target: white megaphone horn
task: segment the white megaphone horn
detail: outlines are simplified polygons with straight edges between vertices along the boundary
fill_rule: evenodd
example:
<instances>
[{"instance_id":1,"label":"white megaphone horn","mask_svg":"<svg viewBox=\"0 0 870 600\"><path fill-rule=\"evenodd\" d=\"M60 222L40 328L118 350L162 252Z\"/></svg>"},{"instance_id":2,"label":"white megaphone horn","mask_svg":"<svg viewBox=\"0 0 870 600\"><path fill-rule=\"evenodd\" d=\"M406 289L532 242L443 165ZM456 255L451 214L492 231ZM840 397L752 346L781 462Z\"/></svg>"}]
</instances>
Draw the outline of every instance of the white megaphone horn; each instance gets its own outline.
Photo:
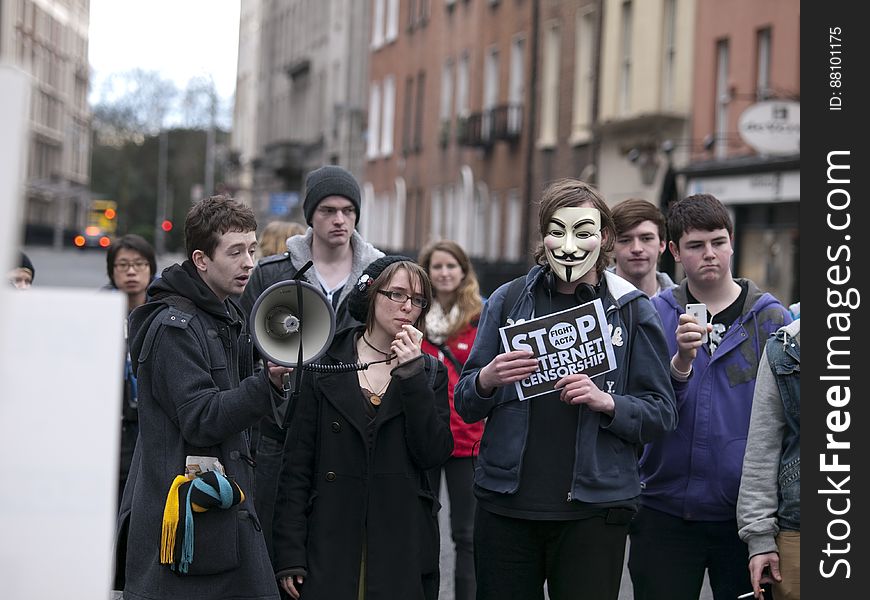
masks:
<instances>
[{"instance_id":1,"label":"white megaphone horn","mask_svg":"<svg viewBox=\"0 0 870 600\"><path fill-rule=\"evenodd\" d=\"M255 302L250 315L250 329L254 343L262 356L273 363L287 367L300 367L315 361L325 353L332 341L335 331L335 315L332 305L321 291L309 283L295 279L291 279L274 284L262 292Z\"/></svg>"}]
</instances>

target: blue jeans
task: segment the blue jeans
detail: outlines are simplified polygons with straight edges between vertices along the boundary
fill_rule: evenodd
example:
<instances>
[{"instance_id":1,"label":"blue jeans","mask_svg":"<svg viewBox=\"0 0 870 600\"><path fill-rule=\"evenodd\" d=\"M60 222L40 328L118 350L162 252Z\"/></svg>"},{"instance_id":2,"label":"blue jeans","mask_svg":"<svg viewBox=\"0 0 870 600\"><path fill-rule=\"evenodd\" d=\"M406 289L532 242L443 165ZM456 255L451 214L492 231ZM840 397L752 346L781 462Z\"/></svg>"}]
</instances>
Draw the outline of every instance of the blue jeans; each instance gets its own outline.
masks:
<instances>
[{"instance_id":1,"label":"blue jeans","mask_svg":"<svg viewBox=\"0 0 870 600\"><path fill-rule=\"evenodd\" d=\"M701 592L705 571L709 571L709 581L715 600L732 600L752 589L748 569L748 548L738 537L736 519L727 521L689 521L658 511L642 507L630 526L630 547L628 564L636 600L697 600Z\"/></svg>"}]
</instances>

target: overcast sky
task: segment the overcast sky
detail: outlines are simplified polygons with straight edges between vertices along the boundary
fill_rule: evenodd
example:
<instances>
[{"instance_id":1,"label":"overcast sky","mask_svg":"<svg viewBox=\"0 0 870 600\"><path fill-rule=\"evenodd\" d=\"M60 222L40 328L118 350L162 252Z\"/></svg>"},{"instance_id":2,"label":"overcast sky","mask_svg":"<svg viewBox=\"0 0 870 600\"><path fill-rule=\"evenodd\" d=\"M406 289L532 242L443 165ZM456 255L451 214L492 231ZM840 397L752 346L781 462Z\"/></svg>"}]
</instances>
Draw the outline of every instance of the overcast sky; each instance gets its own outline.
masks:
<instances>
[{"instance_id":1,"label":"overcast sky","mask_svg":"<svg viewBox=\"0 0 870 600\"><path fill-rule=\"evenodd\" d=\"M110 75L138 68L159 71L162 76L173 81L180 90L184 90L189 80L198 76L213 76L219 96L226 101L234 93L237 64L240 0L90 0L89 58L92 69L91 99L98 97L104 80Z\"/></svg>"}]
</instances>

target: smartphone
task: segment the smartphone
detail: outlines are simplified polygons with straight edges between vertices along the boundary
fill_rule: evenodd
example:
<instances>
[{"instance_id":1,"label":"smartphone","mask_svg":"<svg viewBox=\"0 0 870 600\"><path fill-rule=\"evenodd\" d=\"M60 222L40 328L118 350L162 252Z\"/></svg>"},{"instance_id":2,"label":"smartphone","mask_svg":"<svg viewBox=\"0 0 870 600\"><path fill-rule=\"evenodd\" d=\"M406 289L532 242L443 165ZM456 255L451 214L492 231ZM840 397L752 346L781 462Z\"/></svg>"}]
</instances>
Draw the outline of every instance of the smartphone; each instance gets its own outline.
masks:
<instances>
[{"instance_id":1,"label":"smartphone","mask_svg":"<svg viewBox=\"0 0 870 600\"><path fill-rule=\"evenodd\" d=\"M696 320L698 324L704 328L704 332L702 338L702 343L706 344L708 343L707 322L707 306L703 303L697 303L693 304L691 303L686 305L686 313L693 316Z\"/></svg>"}]
</instances>

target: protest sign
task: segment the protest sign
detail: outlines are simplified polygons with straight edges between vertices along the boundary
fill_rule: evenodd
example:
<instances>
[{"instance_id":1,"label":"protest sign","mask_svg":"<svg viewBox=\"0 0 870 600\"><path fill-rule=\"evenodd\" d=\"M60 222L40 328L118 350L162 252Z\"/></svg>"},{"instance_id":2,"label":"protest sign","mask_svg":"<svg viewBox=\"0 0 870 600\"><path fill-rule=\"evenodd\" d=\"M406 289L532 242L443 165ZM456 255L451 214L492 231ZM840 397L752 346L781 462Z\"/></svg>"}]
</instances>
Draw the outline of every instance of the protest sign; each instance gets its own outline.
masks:
<instances>
[{"instance_id":1,"label":"protest sign","mask_svg":"<svg viewBox=\"0 0 870 600\"><path fill-rule=\"evenodd\" d=\"M616 363L607 322L601 300L597 299L588 303L556 313L500 328L502 342L506 351L523 350L531 351L539 362L539 370L515 384L521 401L553 391L556 382L569 374L584 373L591 377L608 372L616 368Z\"/></svg>"}]
</instances>

